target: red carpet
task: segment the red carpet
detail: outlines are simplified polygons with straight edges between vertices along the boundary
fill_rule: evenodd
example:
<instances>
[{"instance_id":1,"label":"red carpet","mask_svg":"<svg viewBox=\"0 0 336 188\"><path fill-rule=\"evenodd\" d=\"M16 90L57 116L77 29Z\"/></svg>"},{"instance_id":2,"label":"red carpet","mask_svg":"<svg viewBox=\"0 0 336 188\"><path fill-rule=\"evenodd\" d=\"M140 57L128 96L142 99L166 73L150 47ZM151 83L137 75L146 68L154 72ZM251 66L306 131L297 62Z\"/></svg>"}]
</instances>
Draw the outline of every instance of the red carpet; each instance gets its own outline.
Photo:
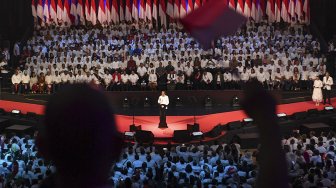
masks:
<instances>
[{"instance_id":1,"label":"red carpet","mask_svg":"<svg viewBox=\"0 0 336 188\"><path fill-rule=\"evenodd\" d=\"M142 125L142 129L152 131L156 137L172 137L174 130L185 130L188 123L194 123L194 116L167 116L168 129L158 129L159 116L135 116L135 125ZM237 111L226 112L208 115L196 116L196 120L200 125L201 131L206 132L210 131L213 127L219 124L225 124L229 122L241 120L247 116L241 109ZM0 100L0 108L2 108L6 111L10 111L14 109L21 110L22 113L33 112L39 114L44 114L44 106L40 105ZM290 115L296 112L307 111L305 110L317 108L321 111L324 107L323 105L316 107L312 101L307 101L305 102L301 102L288 104L284 104L278 105L278 113L285 113ZM119 131L124 132L129 130L129 125L132 124L132 116L116 115L117 124ZM333 98L331 102L336 103L336 98Z\"/></svg>"}]
</instances>

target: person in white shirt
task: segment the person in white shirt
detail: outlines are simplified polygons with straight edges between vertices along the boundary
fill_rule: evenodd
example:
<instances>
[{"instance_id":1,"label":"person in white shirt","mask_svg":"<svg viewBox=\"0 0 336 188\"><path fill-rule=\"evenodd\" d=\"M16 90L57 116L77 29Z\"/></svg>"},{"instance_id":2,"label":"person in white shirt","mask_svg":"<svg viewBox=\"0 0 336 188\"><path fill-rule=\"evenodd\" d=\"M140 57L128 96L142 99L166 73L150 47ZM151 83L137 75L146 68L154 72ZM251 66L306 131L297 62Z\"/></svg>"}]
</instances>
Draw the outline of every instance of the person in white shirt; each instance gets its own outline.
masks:
<instances>
[{"instance_id":1,"label":"person in white shirt","mask_svg":"<svg viewBox=\"0 0 336 188\"><path fill-rule=\"evenodd\" d=\"M61 85L63 86L67 84L68 84L69 80L69 75L67 70L63 71L60 75L61 79Z\"/></svg>"},{"instance_id":2,"label":"person in white shirt","mask_svg":"<svg viewBox=\"0 0 336 188\"><path fill-rule=\"evenodd\" d=\"M319 73L314 66L312 69L313 70L309 72L309 77L308 75L309 80L308 83L309 81L308 86L310 91L311 91L313 87L313 83L315 79L316 80L318 76L319 78Z\"/></svg>"},{"instance_id":3,"label":"person in white shirt","mask_svg":"<svg viewBox=\"0 0 336 188\"><path fill-rule=\"evenodd\" d=\"M52 80L53 82L53 92L55 92L60 89L61 83L62 81L61 76L60 76L58 71L55 71L55 75L54 75Z\"/></svg>"},{"instance_id":4,"label":"person in white shirt","mask_svg":"<svg viewBox=\"0 0 336 188\"><path fill-rule=\"evenodd\" d=\"M166 111L168 108L169 102L169 98L166 94L164 90L163 92L162 90L161 95L158 100L158 104L160 105L160 119L159 128L167 128L168 126L167 127L166 116Z\"/></svg>"},{"instance_id":5,"label":"person in white shirt","mask_svg":"<svg viewBox=\"0 0 336 188\"><path fill-rule=\"evenodd\" d=\"M202 87L202 89L209 90L207 89L212 89L212 85L213 77L211 73L211 72L204 71L202 77L201 83Z\"/></svg>"},{"instance_id":6,"label":"person in white shirt","mask_svg":"<svg viewBox=\"0 0 336 188\"><path fill-rule=\"evenodd\" d=\"M282 88L283 84L283 81L284 77L282 71L281 73L279 66L277 69L276 67L276 72L274 74L274 89L278 89Z\"/></svg>"},{"instance_id":7,"label":"person in white shirt","mask_svg":"<svg viewBox=\"0 0 336 188\"><path fill-rule=\"evenodd\" d=\"M259 72L257 74L257 79L265 88L267 86L266 79L266 75L263 69L264 68L260 68Z\"/></svg>"},{"instance_id":8,"label":"person in white shirt","mask_svg":"<svg viewBox=\"0 0 336 188\"><path fill-rule=\"evenodd\" d=\"M12 93L15 94L15 93L20 94L21 92L21 85L22 79L21 75L20 75L18 70L16 70L14 76L13 74L11 79L12 83Z\"/></svg>"},{"instance_id":9,"label":"person in white shirt","mask_svg":"<svg viewBox=\"0 0 336 188\"><path fill-rule=\"evenodd\" d=\"M175 90L176 86L176 82L177 76L175 73L176 72L172 70L172 71L169 72L169 74L167 74L167 89L170 90Z\"/></svg>"},{"instance_id":10,"label":"person in white shirt","mask_svg":"<svg viewBox=\"0 0 336 188\"><path fill-rule=\"evenodd\" d=\"M112 89L110 88L111 86L112 77L109 71L105 71L107 72L105 73L103 79L105 90L109 91Z\"/></svg>"},{"instance_id":11,"label":"person in white shirt","mask_svg":"<svg viewBox=\"0 0 336 188\"><path fill-rule=\"evenodd\" d=\"M176 80L176 89L178 90L182 90L186 87L184 87L185 85L184 86L185 82L185 77L182 71L178 71L177 77Z\"/></svg>"},{"instance_id":12,"label":"person in white shirt","mask_svg":"<svg viewBox=\"0 0 336 188\"><path fill-rule=\"evenodd\" d=\"M306 88L308 91L309 87L308 89L309 74L309 71L308 71L306 66L304 66L306 65L302 66L302 69L300 79L300 87L301 89Z\"/></svg>"},{"instance_id":13,"label":"person in white shirt","mask_svg":"<svg viewBox=\"0 0 336 188\"><path fill-rule=\"evenodd\" d=\"M326 72L325 76L323 78L323 92L324 106L326 103L327 98L328 100L328 104L331 105L331 99L330 101L331 93L331 88L333 84L333 79L329 74L329 72Z\"/></svg>"},{"instance_id":14,"label":"person in white shirt","mask_svg":"<svg viewBox=\"0 0 336 188\"><path fill-rule=\"evenodd\" d=\"M232 74L230 73L228 69L226 69L224 75L223 73L224 83L224 89L231 89Z\"/></svg>"},{"instance_id":15,"label":"person in white shirt","mask_svg":"<svg viewBox=\"0 0 336 188\"><path fill-rule=\"evenodd\" d=\"M148 83L150 90L154 91L155 89L156 91L157 83L157 76L154 72L154 70L153 68L149 74L149 78L148 79L149 83Z\"/></svg>"},{"instance_id":16,"label":"person in white shirt","mask_svg":"<svg viewBox=\"0 0 336 188\"><path fill-rule=\"evenodd\" d=\"M293 72L291 71L289 66L286 66L286 70L284 72L284 90L288 91L292 89L293 76Z\"/></svg>"},{"instance_id":17,"label":"person in white shirt","mask_svg":"<svg viewBox=\"0 0 336 188\"><path fill-rule=\"evenodd\" d=\"M29 88L30 84L29 86L30 81L30 77L27 72L27 70L25 70L23 75L22 76L22 90L23 90L22 92L26 94L29 93L30 87Z\"/></svg>"},{"instance_id":18,"label":"person in white shirt","mask_svg":"<svg viewBox=\"0 0 336 188\"><path fill-rule=\"evenodd\" d=\"M136 74L135 73L133 70L129 76L129 80L131 85L130 88L132 90L136 90L138 88L138 84L139 76Z\"/></svg>"},{"instance_id":19,"label":"person in white shirt","mask_svg":"<svg viewBox=\"0 0 336 188\"><path fill-rule=\"evenodd\" d=\"M121 77L121 89L122 91L126 91L129 90L129 75L125 73L127 72L125 71L123 71Z\"/></svg>"}]
</instances>

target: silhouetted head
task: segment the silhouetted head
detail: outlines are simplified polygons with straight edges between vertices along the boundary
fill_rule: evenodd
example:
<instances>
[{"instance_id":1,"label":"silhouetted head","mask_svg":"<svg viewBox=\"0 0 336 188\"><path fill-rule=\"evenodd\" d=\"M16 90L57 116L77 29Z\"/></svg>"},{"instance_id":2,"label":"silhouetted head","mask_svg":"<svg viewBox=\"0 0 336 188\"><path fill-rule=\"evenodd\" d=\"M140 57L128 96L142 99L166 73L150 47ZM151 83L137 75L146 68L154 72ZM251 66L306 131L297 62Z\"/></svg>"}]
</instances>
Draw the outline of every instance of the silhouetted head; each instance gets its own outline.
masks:
<instances>
[{"instance_id":1,"label":"silhouetted head","mask_svg":"<svg viewBox=\"0 0 336 188\"><path fill-rule=\"evenodd\" d=\"M45 121L39 132L37 139L37 145L42 156L47 159L53 161L57 169L56 176L59 178L57 184L63 187L90 187L104 185L107 179L113 161L117 160L121 151L122 145L122 140L116 129L112 108L111 108L107 99L103 93L85 84L75 84L70 86L66 86L51 97L46 107L45 114Z\"/></svg>"}]
</instances>

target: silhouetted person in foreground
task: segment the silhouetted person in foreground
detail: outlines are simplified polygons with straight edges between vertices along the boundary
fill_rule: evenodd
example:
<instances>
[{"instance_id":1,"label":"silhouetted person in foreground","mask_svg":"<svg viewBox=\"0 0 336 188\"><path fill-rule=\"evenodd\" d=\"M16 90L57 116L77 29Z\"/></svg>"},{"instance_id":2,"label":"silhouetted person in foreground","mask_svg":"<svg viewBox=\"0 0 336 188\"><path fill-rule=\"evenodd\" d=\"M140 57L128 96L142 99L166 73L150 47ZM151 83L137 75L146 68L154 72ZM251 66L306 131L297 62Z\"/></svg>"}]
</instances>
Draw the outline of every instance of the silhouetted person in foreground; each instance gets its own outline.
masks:
<instances>
[{"instance_id":1,"label":"silhouetted person in foreground","mask_svg":"<svg viewBox=\"0 0 336 188\"><path fill-rule=\"evenodd\" d=\"M122 146L122 140L117 131L112 110L107 99L102 92L92 88L88 85L80 84L67 86L52 96L47 104L45 112L45 124L42 126L36 141L40 154L47 160L53 161L56 167L57 172L43 182L41 187L54 187L65 188L69 187L73 188L77 187L79 188L106 187L109 173L112 163L119 158Z\"/></svg>"},{"instance_id":2,"label":"silhouetted person in foreground","mask_svg":"<svg viewBox=\"0 0 336 188\"><path fill-rule=\"evenodd\" d=\"M245 111L254 121L257 125L259 130L259 138L261 146L259 155L261 160L258 159L259 167L259 172L257 180L257 188L284 188L289 187L288 177L285 155L281 145L281 135L279 126L277 121L276 110L276 103L274 99L268 92L264 90L262 85L256 81L253 82L246 85L245 92L245 99L242 105L243 105Z\"/></svg>"}]
</instances>

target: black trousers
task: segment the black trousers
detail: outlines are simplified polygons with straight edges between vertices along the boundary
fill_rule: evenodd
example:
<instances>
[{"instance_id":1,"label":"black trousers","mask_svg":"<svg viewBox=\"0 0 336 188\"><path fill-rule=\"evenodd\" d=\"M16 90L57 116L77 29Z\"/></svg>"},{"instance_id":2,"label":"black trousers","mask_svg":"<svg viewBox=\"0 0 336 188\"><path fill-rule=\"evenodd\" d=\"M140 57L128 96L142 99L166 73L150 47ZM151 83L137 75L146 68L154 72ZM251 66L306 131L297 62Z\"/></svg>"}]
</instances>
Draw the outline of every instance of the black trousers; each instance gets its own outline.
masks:
<instances>
[{"instance_id":1,"label":"black trousers","mask_svg":"<svg viewBox=\"0 0 336 188\"><path fill-rule=\"evenodd\" d=\"M166 128L168 127L166 121L166 111L167 105L160 105L160 119L159 128Z\"/></svg>"},{"instance_id":2,"label":"black trousers","mask_svg":"<svg viewBox=\"0 0 336 188\"><path fill-rule=\"evenodd\" d=\"M331 94L331 90L323 89L323 93L324 103L325 104L328 98L328 103L331 104L331 99L330 101Z\"/></svg>"}]
</instances>

